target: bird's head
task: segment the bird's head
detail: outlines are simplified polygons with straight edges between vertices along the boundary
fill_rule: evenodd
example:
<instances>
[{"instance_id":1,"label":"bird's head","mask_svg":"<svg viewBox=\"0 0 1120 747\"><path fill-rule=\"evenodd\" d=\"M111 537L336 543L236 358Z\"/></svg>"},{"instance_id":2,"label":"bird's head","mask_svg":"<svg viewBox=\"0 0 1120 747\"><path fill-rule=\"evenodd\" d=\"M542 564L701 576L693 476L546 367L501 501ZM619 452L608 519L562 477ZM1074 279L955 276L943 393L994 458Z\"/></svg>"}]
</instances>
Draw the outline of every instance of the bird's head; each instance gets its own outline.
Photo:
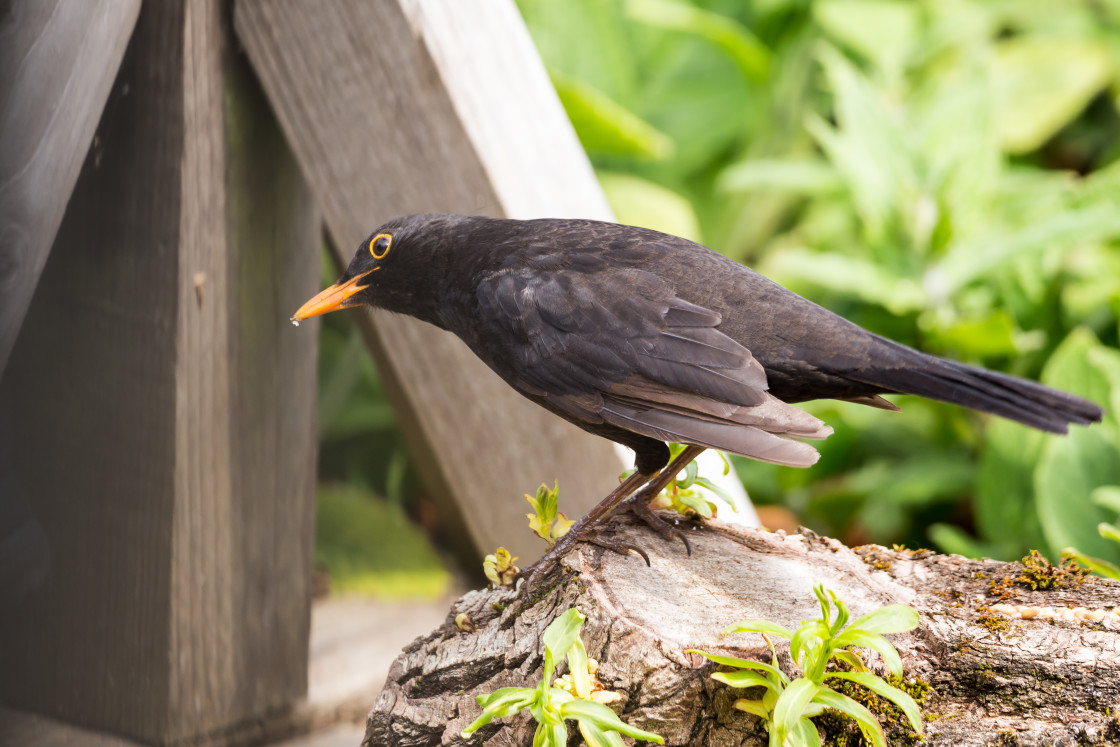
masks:
<instances>
[{"instance_id":1,"label":"bird's head","mask_svg":"<svg viewBox=\"0 0 1120 747\"><path fill-rule=\"evenodd\" d=\"M360 243L354 256L338 281L309 300L293 315L292 321L297 322L343 308L365 305L373 306L425 318L425 308L441 280L436 269L444 264L433 260L466 220L464 216L425 214L396 218L382 225Z\"/></svg>"}]
</instances>

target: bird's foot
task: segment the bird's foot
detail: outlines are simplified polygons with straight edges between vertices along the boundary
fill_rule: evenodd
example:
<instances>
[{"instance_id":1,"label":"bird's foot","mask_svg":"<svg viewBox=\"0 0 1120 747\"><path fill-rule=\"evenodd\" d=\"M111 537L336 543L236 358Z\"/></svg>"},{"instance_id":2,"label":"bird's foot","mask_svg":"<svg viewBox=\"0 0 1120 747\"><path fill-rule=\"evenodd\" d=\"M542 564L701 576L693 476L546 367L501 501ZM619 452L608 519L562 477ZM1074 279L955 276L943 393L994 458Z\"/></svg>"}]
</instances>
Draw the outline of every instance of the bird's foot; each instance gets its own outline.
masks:
<instances>
[{"instance_id":1,"label":"bird's foot","mask_svg":"<svg viewBox=\"0 0 1120 747\"><path fill-rule=\"evenodd\" d=\"M561 537L537 560L522 570L519 576L521 583L518 589L521 594L526 594L529 590L537 587L539 583L557 568L562 557L570 551L581 538L576 536L576 532L570 531Z\"/></svg>"},{"instance_id":2,"label":"bird's foot","mask_svg":"<svg viewBox=\"0 0 1120 747\"><path fill-rule=\"evenodd\" d=\"M644 490L628 499L622 505L622 510L628 510L649 527L659 534L665 540L671 542L675 539L679 539L684 545L689 558L692 552L691 544L686 534L675 526L659 516L649 504L653 496L644 495ZM646 558L647 565L649 565L648 557L642 552L642 556Z\"/></svg>"},{"instance_id":3,"label":"bird's foot","mask_svg":"<svg viewBox=\"0 0 1120 747\"><path fill-rule=\"evenodd\" d=\"M521 576L524 580L520 589L524 591L535 585L557 567L561 558L580 541L587 542L622 555L635 554L641 557L649 568L651 563L648 553L638 545L600 534L598 526L587 526L580 537L571 532L562 537L539 559L522 571ZM662 518L649 506L652 496L645 489L629 498L620 505L620 511L630 511L641 521L670 543L678 538L684 545L689 558L692 551L691 544L685 533Z\"/></svg>"},{"instance_id":4,"label":"bird's foot","mask_svg":"<svg viewBox=\"0 0 1120 747\"><path fill-rule=\"evenodd\" d=\"M611 514L619 505L625 505L647 524L667 539L680 538L691 556L691 546L685 535L654 514L648 505L682 469L703 451L703 447L690 445L655 476L636 472L626 479L602 501L580 519L539 559L522 571L520 591L524 593L534 587L557 567L561 558L580 541L587 541L620 554L637 553L650 565L649 555L634 544L596 536L597 524Z\"/></svg>"}]
</instances>

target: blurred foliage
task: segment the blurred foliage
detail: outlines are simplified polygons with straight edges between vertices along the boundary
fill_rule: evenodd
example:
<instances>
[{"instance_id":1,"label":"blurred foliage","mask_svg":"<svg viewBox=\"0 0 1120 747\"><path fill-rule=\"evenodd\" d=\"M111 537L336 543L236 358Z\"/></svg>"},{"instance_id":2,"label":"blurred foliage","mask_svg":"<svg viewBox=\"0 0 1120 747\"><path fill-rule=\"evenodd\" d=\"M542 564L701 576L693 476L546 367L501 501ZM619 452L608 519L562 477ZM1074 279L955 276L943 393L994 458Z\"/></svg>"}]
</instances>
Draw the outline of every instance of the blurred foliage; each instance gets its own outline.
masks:
<instances>
[{"instance_id":1,"label":"blurred foliage","mask_svg":"<svg viewBox=\"0 0 1120 747\"><path fill-rule=\"evenodd\" d=\"M1120 506L1098 499L1120 482L1120 354L1116 350L1120 304L1120 113L1120 3L1115 0L754 0L518 0L519 6L620 222L649 226L702 241L876 332L930 352L1028 377L1089 397L1110 410L1105 423L1058 438L957 408L902 396L903 416L842 403L814 403L806 407L836 427L813 470L784 469L738 459L734 462L756 502L785 502L814 527L847 540L936 545L943 550L1011 559L1036 546L1052 554L1069 545L1107 561L1120 562L1120 549L1097 533L1096 524L1116 520Z\"/></svg>"},{"instance_id":2,"label":"blurred foliage","mask_svg":"<svg viewBox=\"0 0 1120 747\"><path fill-rule=\"evenodd\" d=\"M332 593L359 593L388 599L411 598L435 598L445 593L450 586L450 576L423 531L411 522L400 507L374 497L357 487L324 484L319 487L316 504L316 528L315 561L316 568L329 574Z\"/></svg>"},{"instance_id":3,"label":"blurred foliage","mask_svg":"<svg viewBox=\"0 0 1120 747\"><path fill-rule=\"evenodd\" d=\"M1104 424L1056 438L1001 420L916 398L900 397L901 416L846 403L811 403L806 407L835 427L814 469L798 470L732 459L755 502L786 504L808 525L852 544L875 540L1013 560L1038 547L1054 558L1065 547L1120 566L1120 545L1100 535L1096 526L1120 521L1120 410L1120 209L1120 0L565 0L518 0L518 4L620 223L643 225L702 241L879 334L930 352L1028 377L1090 397L1110 412ZM320 370L321 479L344 481L399 505L419 489L392 414L352 319L338 313L323 318Z\"/></svg>"}]
</instances>

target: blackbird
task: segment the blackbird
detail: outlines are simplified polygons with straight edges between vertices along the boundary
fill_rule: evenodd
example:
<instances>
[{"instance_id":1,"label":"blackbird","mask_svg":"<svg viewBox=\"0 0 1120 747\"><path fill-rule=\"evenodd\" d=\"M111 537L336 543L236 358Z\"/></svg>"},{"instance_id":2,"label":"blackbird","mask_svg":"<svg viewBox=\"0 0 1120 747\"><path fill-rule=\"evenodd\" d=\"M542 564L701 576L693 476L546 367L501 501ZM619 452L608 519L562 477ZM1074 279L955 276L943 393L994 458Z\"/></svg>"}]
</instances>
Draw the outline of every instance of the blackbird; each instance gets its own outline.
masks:
<instances>
[{"instance_id":1,"label":"blackbird","mask_svg":"<svg viewBox=\"0 0 1120 747\"><path fill-rule=\"evenodd\" d=\"M800 439L824 439L832 428L791 404L826 397L897 411L882 393L916 394L998 415L1050 433L1066 433L1068 424L1086 425L1101 420L1103 410L1089 401L1025 380L935 357L875 335L712 250L688 240L647 229L591 220L544 219L524 221L425 213L391 219L364 240L340 280L301 306L292 321L363 304L413 316L458 335L485 363L519 393L583 429L630 447L636 454L636 472L579 521L545 559L552 562L623 501L666 537L673 532L648 509L648 501L706 447L782 465L808 467L818 459L817 450ZM671 465L666 441L690 444Z\"/></svg>"}]
</instances>

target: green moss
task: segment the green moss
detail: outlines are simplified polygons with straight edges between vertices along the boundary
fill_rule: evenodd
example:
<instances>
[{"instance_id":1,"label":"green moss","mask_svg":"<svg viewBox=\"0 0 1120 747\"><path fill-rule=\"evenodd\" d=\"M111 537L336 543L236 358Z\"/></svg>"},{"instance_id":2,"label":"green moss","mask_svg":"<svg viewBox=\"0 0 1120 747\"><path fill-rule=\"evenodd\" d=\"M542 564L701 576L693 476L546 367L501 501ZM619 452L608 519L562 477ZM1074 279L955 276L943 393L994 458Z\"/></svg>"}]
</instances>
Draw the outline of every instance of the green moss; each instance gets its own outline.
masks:
<instances>
[{"instance_id":1,"label":"green moss","mask_svg":"<svg viewBox=\"0 0 1120 747\"><path fill-rule=\"evenodd\" d=\"M344 486L320 485L316 503L316 527L315 564L330 575L332 592L363 594L391 599L408 598L435 598L446 592L450 583L450 576L422 530L413 524L399 507L358 488Z\"/></svg>"},{"instance_id":2,"label":"green moss","mask_svg":"<svg viewBox=\"0 0 1120 747\"><path fill-rule=\"evenodd\" d=\"M999 615L984 615L978 618L977 622L989 630L994 633L1000 633L1005 632L1011 629L1012 625L1011 621L1004 617Z\"/></svg>"},{"instance_id":3,"label":"green moss","mask_svg":"<svg viewBox=\"0 0 1120 747\"><path fill-rule=\"evenodd\" d=\"M923 742L922 737L912 730L904 713L897 706L860 685L846 680L830 680L828 686L863 705L874 714L881 724L889 744L893 747L912 747ZM834 711L827 712L813 720L824 731L824 747L864 747L867 743L854 720ZM921 708L931 691L929 681L891 676L885 679L889 684L902 690L912 697ZM927 720L934 720L930 717L923 716Z\"/></svg>"},{"instance_id":4,"label":"green moss","mask_svg":"<svg viewBox=\"0 0 1120 747\"><path fill-rule=\"evenodd\" d=\"M1088 575L1089 570L1081 566L1072 558L1063 556L1058 565L1052 565L1038 550L1031 550L1029 554L1022 559L1023 573L1014 580L1027 586L1034 590L1048 590L1068 587L1078 588Z\"/></svg>"}]
</instances>

